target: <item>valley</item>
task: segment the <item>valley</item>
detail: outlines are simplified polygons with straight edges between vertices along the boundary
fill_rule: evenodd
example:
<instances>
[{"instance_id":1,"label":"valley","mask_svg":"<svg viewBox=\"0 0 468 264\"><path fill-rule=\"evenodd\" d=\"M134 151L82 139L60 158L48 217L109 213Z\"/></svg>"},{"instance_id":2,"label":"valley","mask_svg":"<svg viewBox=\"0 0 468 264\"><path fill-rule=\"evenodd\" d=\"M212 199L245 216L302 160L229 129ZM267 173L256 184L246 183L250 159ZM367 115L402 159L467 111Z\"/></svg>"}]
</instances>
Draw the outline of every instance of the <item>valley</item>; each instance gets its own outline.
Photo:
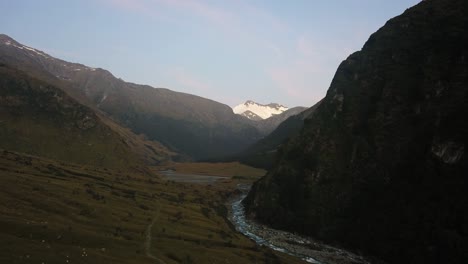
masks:
<instances>
[{"instance_id":1,"label":"valley","mask_svg":"<svg viewBox=\"0 0 468 264\"><path fill-rule=\"evenodd\" d=\"M250 189L250 185L246 184L239 184L238 188L242 193L236 197L231 201L230 219L236 227L236 230L253 240L259 245L264 245L276 251L285 253L303 260L309 263L324 264L366 264L371 263L363 257L340 248L334 247L310 237L302 236L296 233L275 229L257 222L247 217L245 209L242 203ZM375 259L372 263L377 263Z\"/></svg>"},{"instance_id":2,"label":"valley","mask_svg":"<svg viewBox=\"0 0 468 264\"><path fill-rule=\"evenodd\" d=\"M0 65L0 263L36 263L283 264L465 264L468 256L468 0L423 0L410 3L406 0L377 3L299 0L292 5L285 2L181 0L173 1L40 1L0 3L6 11L0 18ZM78 63L74 60L104 65L113 71ZM23 44L12 37L36 44L37 48ZM152 85L131 83L132 78ZM355 41L367 35L365 43ZM52 13L46 20L41 15Z\"/></svg>"},{"instance_id":3,"label":"valley","mask_svg":"<svg viewBox=\"0 0 468 264\"><path fill-rule=\"evenodd\" d=\"M3 252L0 256L0 263L156 263L280 263L304 263L296 258L259 246L236 231L227 219L226 199L234 192L237 183L248 182L244 178L258 178L258 170L235 164L223 164L223 181L215 184L178 183L147 172L133 172L62 163L51 160L1 150L0 155L1 184L10 188L1 192L0 207L0 239ZM215 164L212 168L222 168Z\"/></svg>"}]
</instances>

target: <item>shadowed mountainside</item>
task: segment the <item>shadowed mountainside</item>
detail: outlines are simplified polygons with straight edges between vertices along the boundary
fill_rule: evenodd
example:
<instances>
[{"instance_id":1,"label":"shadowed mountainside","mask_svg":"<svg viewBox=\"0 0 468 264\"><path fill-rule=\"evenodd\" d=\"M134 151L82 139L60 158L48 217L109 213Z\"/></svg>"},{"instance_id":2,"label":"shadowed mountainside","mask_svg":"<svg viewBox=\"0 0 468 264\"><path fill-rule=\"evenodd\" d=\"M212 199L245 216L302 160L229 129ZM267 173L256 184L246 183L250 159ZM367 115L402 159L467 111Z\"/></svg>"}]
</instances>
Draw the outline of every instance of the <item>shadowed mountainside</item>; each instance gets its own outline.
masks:
<instances>
[{"instance_id":1,"label":"shadowed mountainside","mask_svg":"<svg viewBox=\"0 0 468 264\"><path fill-rule=\"evenodd\" d=\"M0 61L31 74L37 78L58 81L64 84L60 87L65 89L68 93L85 104L101 111L138 134L144 134L150 139L160 142L176 151L196 159L214 157L232 154L240 151L257 140L260 136L259 132L247 122L246 118L234 114L229 106L204 98L188 94L176 92L170 90L125 82L115 77L109 71L88 67L80 64L67 62L53 57L41 51L23 45L5 35L0 35Z\"/></svg>"},{"instance_id":2,"label":"shadowed mountainside","mask_svg":"<svg viewBox=\"0 0 468 264\"><path fill-rule=\"evenodd\" d=\"M308 108L302 107L295 107L287 110L280 114L274 115L266 119L255 121L252 120L252 125L258 129L258 131L264 135L268 135L274 131L278 126L290 117L294 116L299 114Z\"/></svg>"},{"instance_id":3,"label":"shadowed mountainside","mask_svg":"<svg viewBox=\"0 0 468 264\"><path fill-rule=\"evenodd\" d=\"M325 98L312 116L306 120L304 128L280 150L281 155L267 176L256 182L245 202L250 214L265 223L309 234L324 240L341 244L379 257L391 263L465 263L468 258L468 195L468 158L466 154L468 139L468 38L468 1L425 0L392 20L371 36L360 52L353 53L339 67Z\"/></svg>"},{"instance_id":4,"label":"shadowed mountainside","mask_svg":"<svg viewBox=\"0 0 468 264\"><path fill-rule=\"evenodd\" d=\"M153 142L147 142L102 116L100 116L91 109L81 104L57 87L46 82L34 78L22 72L4 65L0 65L0 144L2 148L55 159L65 161L96 166L113 167L131 167L142 163L138 160L143 160L147 164L156 164L161 161L170 159L171 153L163 147Z\"/></svg>"},{"instance_id":5,"label":"shadowed mountainside","mask_svg":"<svg viewBox=\"0 0 468 264\"><path fill-rule=\"evenodd\" d=\"M278 149L290 138L299 133L302 128L304 123L304 119L313 113L320 103L320 101L310 108L304 111L304 108L293 108L283 113L284 114L291 110L303 110L301 111L297 111L297 114L291 115L277 126L272 132L249 147L245 150L231 158L230 160L235 160L251 166L268 169L273 165L278 153ZM270 118L277 117L275 116Z\"/></svg>"}]
</instances>

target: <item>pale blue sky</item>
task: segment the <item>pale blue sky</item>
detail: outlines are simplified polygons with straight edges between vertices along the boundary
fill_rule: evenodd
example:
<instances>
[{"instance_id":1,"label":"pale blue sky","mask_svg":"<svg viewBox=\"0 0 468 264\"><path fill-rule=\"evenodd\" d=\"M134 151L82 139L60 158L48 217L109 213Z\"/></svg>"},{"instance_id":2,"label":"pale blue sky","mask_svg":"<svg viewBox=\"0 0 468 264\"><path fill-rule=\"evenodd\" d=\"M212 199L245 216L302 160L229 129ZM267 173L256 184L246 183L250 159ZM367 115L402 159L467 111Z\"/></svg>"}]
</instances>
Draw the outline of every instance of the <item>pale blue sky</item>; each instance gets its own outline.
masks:
<instances>
[{"instance_id":1,"label":"pale blue sky","mask_svg":"<svg viewBox=\"0 0 468 264\"><path fill-rule=\"evenodd\" d=\"M23 44L37 48L62 59L108 70L118 77L131 82L150 85L203 96L232 106L249 99L262 103L276 102L291 106L311 106L324 96L339 63L351 53L361 48L370 35L382 26L389 19L402 13L405 9L417 4L418 0L195 0L0 0L0 33L8 34Z\"/></svg>"}]
</instances>

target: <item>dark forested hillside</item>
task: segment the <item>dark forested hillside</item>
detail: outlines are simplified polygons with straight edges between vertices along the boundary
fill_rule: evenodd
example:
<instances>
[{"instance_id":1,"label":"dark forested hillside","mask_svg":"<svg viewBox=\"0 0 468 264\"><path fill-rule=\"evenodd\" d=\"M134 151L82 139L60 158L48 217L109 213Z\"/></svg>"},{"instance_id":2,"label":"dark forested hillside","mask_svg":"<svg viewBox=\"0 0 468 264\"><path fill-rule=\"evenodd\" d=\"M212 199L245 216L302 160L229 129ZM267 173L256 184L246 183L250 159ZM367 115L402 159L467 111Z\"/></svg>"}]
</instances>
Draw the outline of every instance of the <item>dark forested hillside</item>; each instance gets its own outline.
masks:
<instances>
[{"instance_id":1,"label":"dark forested hillside","mask_svg":"<svg viewBox=\"0 0 468 264\"><path fill-rule=\"evenodd\" d=\"M362 50L351 55L340 65L325 98L312 116L307 119L301 132L280 149L281 155L270 172L255 184L245 202L250 214L265 223L309 234L324 240L344 245L381 258L391 263L465 263L468 258L468 159L466 152L468 137L468 0L426 0L393 19L369 38Z\"/></svg>"}]
</instances>

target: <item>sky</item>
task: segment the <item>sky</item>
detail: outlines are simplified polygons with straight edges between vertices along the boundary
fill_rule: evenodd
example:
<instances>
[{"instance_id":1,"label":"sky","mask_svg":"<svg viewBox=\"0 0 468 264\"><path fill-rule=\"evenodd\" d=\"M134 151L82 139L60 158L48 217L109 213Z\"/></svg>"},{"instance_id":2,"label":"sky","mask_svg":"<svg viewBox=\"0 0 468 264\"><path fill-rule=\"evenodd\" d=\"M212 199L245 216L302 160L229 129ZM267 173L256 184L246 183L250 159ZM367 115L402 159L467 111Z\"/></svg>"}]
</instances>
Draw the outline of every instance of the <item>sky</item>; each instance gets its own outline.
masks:
<instances>
[{"instance_id":1,"label":"sky","mask_svg":"<svg viewBox=\"0 0 468 264\"><path fill-rule=\"evenodd\" d=\"M23 44L39 49L53 56L69 61L106 69L125 81L199 95L232 106L250 100L265 104L273 102L289 106L311 106L324 97L339 64L354 52L360 50L370 35L384 25L387 20L400 14L421 0L191 0L0 0L0 33L6 34Z\"/></svg>"}]
</instances>

